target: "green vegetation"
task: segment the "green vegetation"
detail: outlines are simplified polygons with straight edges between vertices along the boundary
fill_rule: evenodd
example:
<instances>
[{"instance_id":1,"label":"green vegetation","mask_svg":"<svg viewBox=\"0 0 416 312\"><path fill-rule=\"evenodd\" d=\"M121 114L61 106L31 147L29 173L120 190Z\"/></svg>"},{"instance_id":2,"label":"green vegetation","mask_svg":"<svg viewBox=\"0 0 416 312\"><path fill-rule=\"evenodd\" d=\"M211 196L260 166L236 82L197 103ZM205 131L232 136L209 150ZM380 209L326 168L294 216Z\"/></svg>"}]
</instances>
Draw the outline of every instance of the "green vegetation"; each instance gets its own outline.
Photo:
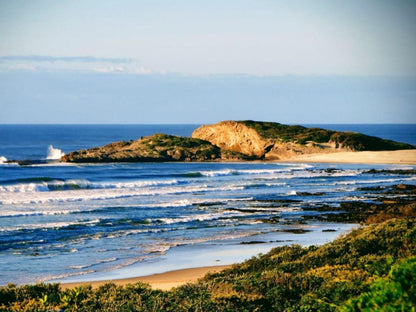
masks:
<instances>
[{"instance_id":1,"label":"green vegetation","mask_svg":"<svg viewBox=\"0 0 416 312\"><path fill-rule=\"evenodd\" d=\"M183 137L164 134L156 134L142 139L143 143L148 145L150 148L169 147L195 148L200 147L205 145L207 146L211 146L211 143L200 139Z\"/></svg>"},{"instance_id":2,"label":"green vegetation","mask_svg":"<svg viewBox=\"0 0 416 312\"><path fill-rule=\"evenodd\" d=\"M416 257L410 257L398 265L394 266L389 273L388 278L380 278L370 285L370 291L362 294L357 298L349 300L340 310L345 312L362 311L407 311L412 312L416 311Z\"/></svg>"},{"instance_id":3,"label":"green vegetation","mask_svg":"<svg viewBox=\"0 0 416 312\"><path fill-rule=\"evenodd\" d=\"M0 289L0 311L194 311L393 311L413 311L416 304L415 292L416 262L416 218L389 219L388 220L380 224L374 224L356 229L345 236L322 246L312 246L304 248L295 245L275 248L267 254L256 257L225 271L207 276L195 284L187 284L169 291L152 290L148 285L140 283L121 287L110 283L95 289L88 286L61 291L58 284L43 284L20 286L10 285Z\"/></svg>"},{"instance_id":4,"label":"green vegetation","mask_svg":"<svg viewBox=\"0 0 416 312\"><path fill-rule=\"evenodd\" d=\"M294 142L300 144L306 144L309 140L318 143L324 143L333 142L338 147L343 147L358 151L374 151L389 150L410 149L414 149L415 147L409 144L396 142L362 134L360 133L335 131L318 128L308 128L297 125L284 125L279 123L267 122L261 122L248 120L239 122L255 130L263 137L269 139L279 139L285 142Z\"/></svg>"}]
</instances>

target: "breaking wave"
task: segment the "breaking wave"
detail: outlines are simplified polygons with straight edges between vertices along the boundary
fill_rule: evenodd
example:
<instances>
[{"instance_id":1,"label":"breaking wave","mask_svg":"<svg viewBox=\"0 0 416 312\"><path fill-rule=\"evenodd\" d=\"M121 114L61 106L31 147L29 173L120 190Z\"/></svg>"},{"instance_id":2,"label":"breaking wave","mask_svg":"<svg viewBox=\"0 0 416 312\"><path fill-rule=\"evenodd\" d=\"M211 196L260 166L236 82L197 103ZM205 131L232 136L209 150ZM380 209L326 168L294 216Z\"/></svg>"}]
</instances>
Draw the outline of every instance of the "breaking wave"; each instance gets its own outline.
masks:
<instances>
[{"instance_id":1,"label":"breaking wave","mask_svg":"<svg viewBox=\"0 0 416 312\"><path fill-rule=\"evenodd\" d=\"M60 160L62 156L66 155L62 152L62 150L55 148L51 145L49 145L47 151L47 155L46 159L49 160Z\"/></svg>"},{"instance_id":2,"label":"breaking wave","mask_svg":"<svg viewBox=\"0 0 416 312\"><path fill-rule=\"evenodd\" d=\"M94 189L130 189L148 187L154 187L171 185L180 184L179 180L151 181L114 182L91 182L85 179L75 179L63 180L47 177L34 177L32 178L18 179L2 181L0 183L0 192L14 192L12 193L21 192L23 193L28 192L37 192L60 191L71 190Z\"/></svg>"}]
</instances>

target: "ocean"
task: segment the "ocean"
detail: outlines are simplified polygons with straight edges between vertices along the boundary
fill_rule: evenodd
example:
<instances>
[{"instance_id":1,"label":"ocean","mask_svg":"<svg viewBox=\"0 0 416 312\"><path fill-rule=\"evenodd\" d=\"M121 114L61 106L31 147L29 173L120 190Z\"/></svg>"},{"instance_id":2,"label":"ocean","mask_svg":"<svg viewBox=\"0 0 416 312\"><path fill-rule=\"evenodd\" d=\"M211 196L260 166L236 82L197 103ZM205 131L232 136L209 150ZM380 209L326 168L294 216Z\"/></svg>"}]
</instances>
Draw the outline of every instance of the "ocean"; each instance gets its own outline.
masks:
<instances>
[{"instance_id":1,"label":"ocean","mask_svg":"<svg viewBox=\"0 0 416 312\"><path fill-rule=\"evenodd\" d=\"M87 281L147 275L182 268L236 263L284 244L312 245L325 243L358 225L314 221L305 217L322 213L312 208L322 205L336 206L345 201L374 201L378 195L362 188L369 186L388 186L401 183L416 184L416 177L399 173L366 173L370 169L415 169L415 166L393 165L286 163L122 163L100 164L68 164L54 163L23 166L5 163L6 159L33 160L52 159L70 151L102 145L115 141L135 139L155 133L189 136L198 125L0 125L0 286L11 282L19 284L46 281ZM313 125L334 130L356 131L416 145L416 125Z\"/></svg>"}]
</instances>

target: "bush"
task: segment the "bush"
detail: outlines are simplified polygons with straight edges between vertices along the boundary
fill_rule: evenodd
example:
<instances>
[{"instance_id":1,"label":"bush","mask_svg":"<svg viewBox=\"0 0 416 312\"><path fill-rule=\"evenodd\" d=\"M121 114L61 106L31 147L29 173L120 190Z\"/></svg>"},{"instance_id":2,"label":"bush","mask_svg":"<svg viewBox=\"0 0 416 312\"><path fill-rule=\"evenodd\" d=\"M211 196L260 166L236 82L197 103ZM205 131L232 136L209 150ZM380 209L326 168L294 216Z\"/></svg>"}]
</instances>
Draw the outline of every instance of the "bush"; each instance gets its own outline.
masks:
<instances>
[{"instance_id":1,"label":"bush","mask_svg":"<svg viewBox=\"0 0 416 312\"><path fill-rule=\"evenodd\" d=\"M362 311L415 311L416 303L416 257L411 257L392 268L387 278L380 278L370 285L370 291L362 294L358 298L349 300L340 310L345 312Z\"/></svg>"}]
</instances>

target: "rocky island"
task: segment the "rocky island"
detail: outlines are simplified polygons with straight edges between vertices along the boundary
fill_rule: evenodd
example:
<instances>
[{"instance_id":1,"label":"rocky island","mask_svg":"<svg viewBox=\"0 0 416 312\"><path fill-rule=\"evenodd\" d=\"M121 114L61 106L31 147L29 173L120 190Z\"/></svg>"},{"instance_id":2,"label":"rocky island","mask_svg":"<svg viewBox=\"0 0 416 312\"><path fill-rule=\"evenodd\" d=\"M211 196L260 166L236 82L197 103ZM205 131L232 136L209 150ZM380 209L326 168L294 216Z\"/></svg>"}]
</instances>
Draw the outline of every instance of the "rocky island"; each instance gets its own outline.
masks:
<instances>
[{"instance_id":1,"label":"rocky island","mask_svg":"<svg viewBox=\"0 0 416 312\"><path fill-rule=\"evenodd\" d=\"M213 125L203 125L194 131L191 138L162 134L156 134L136 140L116 142L107 145L69 153L60 159L64 162L90 163L99 162L155 162L178 161L230 161L253 160L287 160L300 155L355 151L385 151L415 149L413 145L401 143L353 132L344 132L314 128L308 128L300 126L284 125L279 123L251 121L223 121Z\"/></svg>"}]
</instances>

